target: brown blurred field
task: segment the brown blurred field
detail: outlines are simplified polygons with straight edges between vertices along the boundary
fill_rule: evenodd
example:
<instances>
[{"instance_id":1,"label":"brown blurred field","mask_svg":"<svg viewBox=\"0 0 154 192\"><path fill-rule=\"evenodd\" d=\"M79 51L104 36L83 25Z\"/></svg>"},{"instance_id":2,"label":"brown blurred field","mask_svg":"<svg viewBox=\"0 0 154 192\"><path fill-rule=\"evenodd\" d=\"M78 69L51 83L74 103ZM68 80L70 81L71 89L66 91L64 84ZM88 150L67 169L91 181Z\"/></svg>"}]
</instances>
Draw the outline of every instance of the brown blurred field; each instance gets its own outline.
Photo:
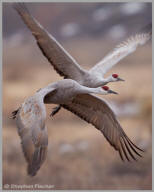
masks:
<instances>
[{"instance_id":1,"label":"brown blurred field","mask_svg":"<svg viewBox=\"0 0 154 192\"><path fill-rule=\"evenodd\" d=\"M26 163L21 149L19 137L16 130L15 120L10 119L12 111L19 107L26 97L31 96L35 91L44 86L61 78L53 69L37 47L35 43L34 39L30 38L22 43L22 45L11 45L9 41L4 40L3 45L3 184L25 184L29 185L36 184L44 185L47 184L54 185L54 189L124 189L134 190L137 189L152 189L152 158L151 145L152 121L151 117L152 113L152 58L151 43L139 48L137 51L123 60L107 74L114 72L118 74L127 81L110 84L111 88L120 94L117 96L104 96L109 102L113 101L119 104L119 106L129 102L137 103L139 107L139 111L135 115L129 116L119 117L120 122L124 130L134 143L147 151L143 155L137 162L123 163L118 154L107 142L102 134L91 125L85 122L69 112L63 109L53 118L48 117L53 106L48 105L47 108L48 115L47 122L49 137L49 143L47 159L36 176L32 178L27 176L26 169ZM64 47L72 54L83 67L88 69L101 59L108 51L112 50L113 43L109 41L94 40L84 39L81 38L76 40L63 43Z\"/></svg>"}]
</instances>

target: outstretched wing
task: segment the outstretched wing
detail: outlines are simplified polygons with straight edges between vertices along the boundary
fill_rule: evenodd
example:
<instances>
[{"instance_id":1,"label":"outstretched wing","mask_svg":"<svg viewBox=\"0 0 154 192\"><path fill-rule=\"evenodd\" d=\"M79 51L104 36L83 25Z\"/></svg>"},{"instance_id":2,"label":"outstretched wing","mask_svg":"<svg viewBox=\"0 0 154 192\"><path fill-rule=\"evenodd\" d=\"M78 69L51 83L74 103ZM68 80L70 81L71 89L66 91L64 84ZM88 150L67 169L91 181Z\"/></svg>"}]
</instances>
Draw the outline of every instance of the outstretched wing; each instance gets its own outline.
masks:
<instances>
[{"instance_id":1,"label":"outstretched wing","mask_svg":"<svg viewBox=\"0 0 154 192\"><path fill-rule=\"evenodd\" d=\"M119 45L110 53L97 64L92 68L90 70L91 73L103 76L104 74L122 59L136 50L136 49L139 45L143 45L144 44L151 38L152 34L152 24L150 24L146 26L143 31L136 35L131 37L125 41L123 42Z\"/></svg>"},{"instance_id":2,"label":"outstretched wing","mask_svg":"<svg viewBox=\"0 0 154 192\"><path fill-rule=\"evenodd\" d=\"M135 155L140 156L141 156L139 152L139 151L143 151L137 147L127 136L120 125L115 116L115 115L106 102L101 99L101 98L91 95L87 94L82 94L84 95L80 95L76 96L72 102L66 105L60 105L64 108L72 112L89 123L90 123L96 127L97 129L101 131L107 140L114 149L118 151L122 160L126 160L130 161L132 159L137 160L135 156Z\"/></svg>"},{"instance_id":3,"label":"outstretched wing","mask_svg":"<svg viewBox=\"0 0 154 192\"><path fill-rule=\"evenodd\" d=\"M15 117L18 130L18 133L21 139L21 143L23 152L26 160L28 164L28 168L27 169L29 175L32 176L36 175L37 171L38 171L45 160L46 158L48 142L48 137L47 130L45 126L45 122L43 118L40 116L42 116L42 112L37 102L32 102L34 101L29 99L29 100L20 107Z\"/></svg>"},{"instance_id":4,"label":"outstretched wing","mask_svg":"<svg viewBox=\"0 0 154 192\"><path fill-rule=\"evenodd\" d=\"M44 55L49 61L54 68L60 75L66 77L64 78L69 78L73 79L77 81L82 79L82 75L84 74L84 71L65 49L59 44L55 38L51 35L34 19L25 6L25 4L21 3L13 3L13 5L16 10L19 14L24 22L30 30L35 38L39 47Z\"/></svg>"}]
</instances>

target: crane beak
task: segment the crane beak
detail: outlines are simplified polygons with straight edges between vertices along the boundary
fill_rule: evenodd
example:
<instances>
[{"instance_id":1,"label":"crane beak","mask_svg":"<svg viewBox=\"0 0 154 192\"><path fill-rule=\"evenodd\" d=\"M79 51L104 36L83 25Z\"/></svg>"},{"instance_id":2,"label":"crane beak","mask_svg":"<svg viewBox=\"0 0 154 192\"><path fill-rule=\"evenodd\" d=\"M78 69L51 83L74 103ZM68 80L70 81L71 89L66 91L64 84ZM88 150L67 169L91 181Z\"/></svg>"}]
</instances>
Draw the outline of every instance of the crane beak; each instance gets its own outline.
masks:
<instances>
[{"instance_id":1,"label":"crane beak","mask_svg":"<svg viewBox=\"0 0 154 192\"><path fill-rule=\"evenodd\" d=\"M113 94L119 94L117 92L110 90L109 89L108 93Z\"/></svg>"},{"instance_id":2,"label":"crane beak","mask_svg":"<svg viewBox=\"0 0 154 192\"><path fill-rule=\"evenodd\" d=\"M118 77L117 80L118 81L125 81L125 80Z\"/></svg>"}]
</instances>

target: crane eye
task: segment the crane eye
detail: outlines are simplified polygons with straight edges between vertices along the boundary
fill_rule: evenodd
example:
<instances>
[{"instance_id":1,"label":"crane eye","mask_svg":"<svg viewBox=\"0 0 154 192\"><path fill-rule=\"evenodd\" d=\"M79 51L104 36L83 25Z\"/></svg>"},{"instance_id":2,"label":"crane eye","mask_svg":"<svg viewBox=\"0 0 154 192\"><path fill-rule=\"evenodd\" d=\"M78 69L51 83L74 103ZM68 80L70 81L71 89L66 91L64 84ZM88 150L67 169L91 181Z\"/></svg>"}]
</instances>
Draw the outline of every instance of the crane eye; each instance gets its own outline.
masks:
<instances>
[{"instance_id":1,"label":"crane eye","mask_svg":"<svg viewBox=\"0 0 154 192\"><path fill-rule=\"evenodd\" d=\"M106 91L110 89L109 88L108 86L103 86L102 89Z\"/></svg>"},{"instance_id":2,"label":"crane eye","mask_svg":"<svg viewBox=\"0 0 154 192\"><path fill-rule=\"evenodd\" d=\"M112 77L117 78L118 78L118 74L112 74Z\"/></svg>"}]
</instances>

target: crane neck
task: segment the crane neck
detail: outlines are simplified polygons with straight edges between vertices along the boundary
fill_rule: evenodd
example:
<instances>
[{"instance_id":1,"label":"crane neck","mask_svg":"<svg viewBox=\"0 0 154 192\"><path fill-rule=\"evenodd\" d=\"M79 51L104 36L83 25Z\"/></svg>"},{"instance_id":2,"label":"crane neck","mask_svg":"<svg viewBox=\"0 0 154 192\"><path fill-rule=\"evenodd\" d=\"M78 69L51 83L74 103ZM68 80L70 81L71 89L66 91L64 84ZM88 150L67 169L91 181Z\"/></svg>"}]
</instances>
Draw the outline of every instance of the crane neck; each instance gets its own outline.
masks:
<instances>
[{"instance_id":1,"label":"crane neck","mask_svg":"<svg viewBox=\"0 0 154 192\"><path fill-rule=\"evenodd\" d=\"M104 85L110 82L113 82L113 80L111 76L108 77L104 79L105 84Z\"/></svg>"},{"instance_id":2,"label":"crane neck","mask_svg":"<svg viewBox=\"0 0 154 192\"><path fill-rule=\"evenodd\" d=\"M104 93L101 87L94 88L84 87L84 85L81 91L81 93L86 93L84 94L88 93L92 93L101 94L105 94L105 91Z\"/></svg>"}]
</instances>

